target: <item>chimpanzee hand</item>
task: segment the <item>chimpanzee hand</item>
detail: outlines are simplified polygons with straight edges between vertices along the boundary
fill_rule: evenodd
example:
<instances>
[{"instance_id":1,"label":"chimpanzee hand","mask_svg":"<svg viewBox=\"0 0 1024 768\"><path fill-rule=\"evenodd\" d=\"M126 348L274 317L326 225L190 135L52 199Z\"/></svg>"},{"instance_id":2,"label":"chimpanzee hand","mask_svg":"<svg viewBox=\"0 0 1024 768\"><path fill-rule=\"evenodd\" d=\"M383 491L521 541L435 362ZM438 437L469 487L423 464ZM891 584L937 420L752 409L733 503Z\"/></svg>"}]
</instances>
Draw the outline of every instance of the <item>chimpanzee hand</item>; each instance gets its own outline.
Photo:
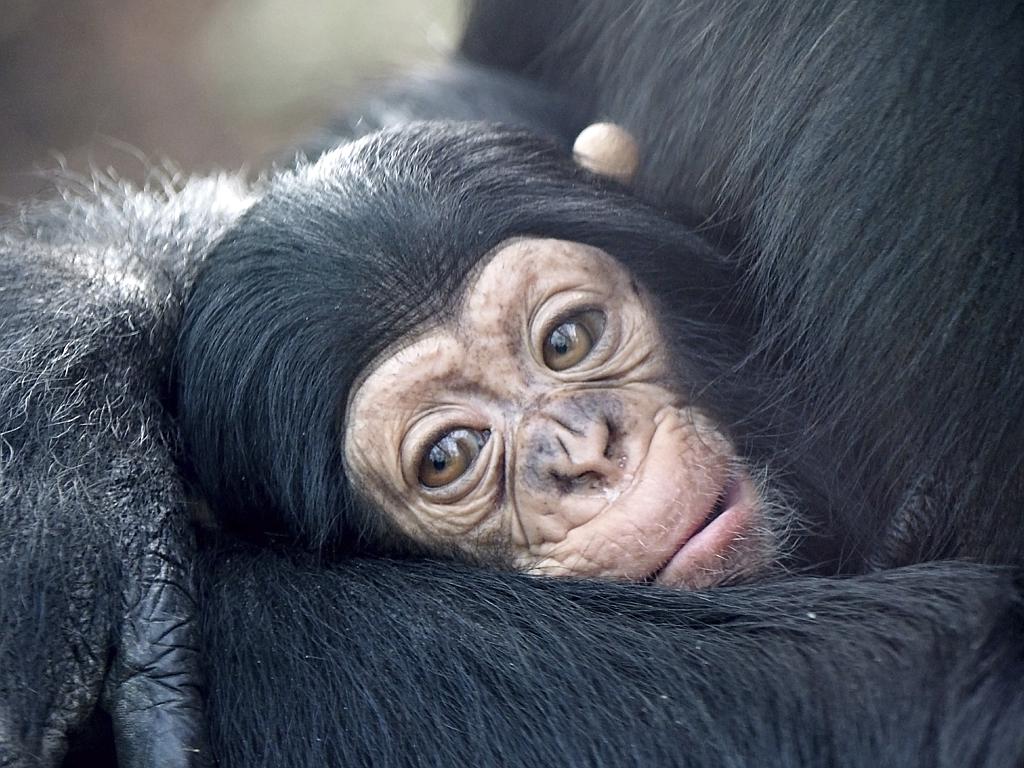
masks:
<instances>
[{"instance_id":1,"label":"chimpanzee hand","mask_svg":"<svg viewBox=\"0 0 1024 768\"><path fill-rule=\"evenodd\" d=\"M82 462L75 472L53 463L46 470L7 452L0 467L0 695L0 766L58 766L70 743L99 707L111 715L119 764L133 768L208 765L197 654L196 604L191 566L194 542L182 504L166 503L180 492L172 475L159 469L144 452L141 458L116 455L112 461ZM105 472L108 483L96 479Z\"/></svg>"},{"instance_id":2,"label":"chimpanzee hand","mask_svg":"<svg viewBox=\"0 0 1024 768\"><path fill-rule=\"evenodd\" d=\"M124 612L116 629L114 654L103 688L101 703L113 720L119 764L133 768L202 766L212 764L205 746L205 725L199 681L197 613L190 559L194 543L189 532L176 520L169 522L130 564L132 575L123 587Z\"/></svg>"},{"instance_id":3,"label":"chimpanzee hand","mask_svg":"<svg viewBox=\"0 0 1024 768\"><path fill-rule=\"evenodd\" d=\"M50 253L38 228L29 242L0 241L0 767L58 766L78 735L103 719L93 717L101 709L110 714L119 764L133 768L209 765L198 665L197 611L192 566L195 543L174 456L174 429L161 394L176 331L170 289L145 272L126 281L128 245L92 253L87 244Z\"/></svg>"}]
</instances>

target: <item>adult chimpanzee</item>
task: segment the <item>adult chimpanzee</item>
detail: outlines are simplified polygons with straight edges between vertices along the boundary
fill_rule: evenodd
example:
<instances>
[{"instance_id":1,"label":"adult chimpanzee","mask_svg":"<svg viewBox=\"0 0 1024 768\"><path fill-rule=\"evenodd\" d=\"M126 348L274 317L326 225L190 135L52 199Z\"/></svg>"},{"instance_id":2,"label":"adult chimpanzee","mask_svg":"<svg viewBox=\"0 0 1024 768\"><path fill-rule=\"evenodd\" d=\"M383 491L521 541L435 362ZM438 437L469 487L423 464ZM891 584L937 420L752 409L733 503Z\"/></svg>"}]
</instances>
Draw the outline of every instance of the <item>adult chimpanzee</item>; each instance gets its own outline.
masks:
<instances>
[{"instance_id":1,"label":"adult chimpanzee","mask_svg":"<svg viewBox=\"0 0 1024 768\"><path fill-rule=\"evenodd\" d=\"M493 198L506 192L510 211L535 199L534 213L571 209L581 222L616 201L641 215L629 198L579 178L569 163L519 134L423 128L370 139L376 180L332 160L250 191L224 182L193 182L172 196L102 192L29 214L3 236L2 546L0 556L0 758L12 765L54 764L71 735L82 739L105 718L90 715L99 699L110 718L124 765L185 764L204 760L194 667L197 638L191 580L197 572L213 751L224 765L605 763L610 764L1019 764L1022 756L1022 615L1012 577L967 564L932 565L840 579L804 578L691 595L627 585L549 580L429 563L350 558L329 564L288 547L204 541L195 571L175 464L175 424L161 400L180 307L196 264L219 238L221 256L263 227L268 251L302 242L325 258L339 244L316 236L362 204L368 228L342 238L373 236L373 222L407 223L393 234L434 232L416 248L470 256L508 223ZM600 114L629 124L646 151L636 191L660 206L703 221L746 277L755 329L753 358L770 369L772 414L751 413L749 453L775 445L782 477L840 538L834 569L864 570L950 554L996 562L1020 561L1020 310L1013 294L1020 282L1021 10L992 3L976 9L825 3L813 7L605 3L539 3L503 20L503 6L477 8L464 48L469 56L535 76L541 89L468 68L390 96L421 117L503 115L552 133ZM288 469L296 442L277 419L311 404L278 402L257 436L286 439L279 469ZM295 504L307 541L333 529L335 508ZM595 89L575 113L544 92L548 86ZM274 508L253 507L248 525L230 505L223 511L236 528L277 522ZM437 234L455 228L444 212L484 229L447 244ZM294 316L285 340L304 345L305 317ZM637 253L663 227L626 238ZM450 296L461 277L454 268L438 276ZM690 258L703 247L672 228ZM311 434L309 451L341 451ZM580 229L559 235L578 242L597 236ZM747 425L719 415L740 436Z\"/></svg>"}]
</instances>

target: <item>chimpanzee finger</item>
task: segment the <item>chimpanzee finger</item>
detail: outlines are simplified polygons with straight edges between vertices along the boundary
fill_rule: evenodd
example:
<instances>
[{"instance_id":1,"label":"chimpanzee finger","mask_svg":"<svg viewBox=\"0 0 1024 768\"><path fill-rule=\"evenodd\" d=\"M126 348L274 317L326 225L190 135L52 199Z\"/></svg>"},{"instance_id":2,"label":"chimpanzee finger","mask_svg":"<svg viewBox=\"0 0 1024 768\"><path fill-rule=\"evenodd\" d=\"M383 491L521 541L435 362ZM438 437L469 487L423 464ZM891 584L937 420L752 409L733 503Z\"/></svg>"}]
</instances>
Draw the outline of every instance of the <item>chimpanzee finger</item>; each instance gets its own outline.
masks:
<instances>
[{"instance_id":1,"label":"chimpanzee finger","mask_svg":"<svg viewBox=\"0 0 1024 768\"><path fill-rule=\"evenodd\" d=\"M119 765L133 768L196 768L213 764L208 750L199 665L197 615L194 583L190 559L181 557L182 552L190 554L192 544L181 541L183 535L162 537L153 542L143 556L139 577L130 587L113 662L107 678L102 703L112 718Z\"/></svg>"}]
</instances>

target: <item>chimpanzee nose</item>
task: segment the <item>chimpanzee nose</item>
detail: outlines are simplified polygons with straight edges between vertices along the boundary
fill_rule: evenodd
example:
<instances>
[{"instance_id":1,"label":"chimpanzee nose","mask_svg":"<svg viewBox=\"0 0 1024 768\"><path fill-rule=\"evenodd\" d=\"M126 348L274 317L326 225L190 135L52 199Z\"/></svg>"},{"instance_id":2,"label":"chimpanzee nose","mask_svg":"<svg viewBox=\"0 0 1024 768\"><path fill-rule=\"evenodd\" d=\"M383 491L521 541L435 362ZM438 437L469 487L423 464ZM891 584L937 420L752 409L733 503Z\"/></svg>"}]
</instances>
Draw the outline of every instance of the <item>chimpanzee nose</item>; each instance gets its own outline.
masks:
<instances>
[{"instance_id":1,"label":"chimpanzee nose","mask_svg":"<svg viewBox=\"0 0 1024 768\"><path fill-rule=\"evenodd\" d=\"M624 457L616 456L617 430L609 415L610 407L600 399L584 396L551 402L526 417L521 427L523 478L535 491L582 494L599 493L618 484L624 475Z\"/></svg>"}]
</instances>

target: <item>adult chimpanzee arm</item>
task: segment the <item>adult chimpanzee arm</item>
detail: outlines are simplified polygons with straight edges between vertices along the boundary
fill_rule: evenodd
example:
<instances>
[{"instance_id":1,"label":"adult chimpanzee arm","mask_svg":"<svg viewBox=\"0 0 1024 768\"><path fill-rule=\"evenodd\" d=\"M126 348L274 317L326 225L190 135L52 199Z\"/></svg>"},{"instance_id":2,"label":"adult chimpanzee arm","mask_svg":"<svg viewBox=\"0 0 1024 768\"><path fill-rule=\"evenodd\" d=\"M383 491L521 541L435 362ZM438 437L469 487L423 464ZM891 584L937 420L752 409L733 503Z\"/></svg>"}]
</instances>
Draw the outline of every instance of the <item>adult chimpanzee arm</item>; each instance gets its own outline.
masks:
<instances>
[{"instance_id":1,"label":"adult chimpanzee arm","mask_svg":"<svg viewBox=\"0 0 1024 768\"><path fill-rule=\"evenodd\" d=\"M0 766L56 766L98 706L109 714L122 766L191 766L208 764L199 691L192 560L194 543L173 456L174 437L161 400L161 378L166 372L186 266L242 205L225 183L199 183L170 200L160 195L126 195L112 188L81 201L28 212L4 229L0 249Z\"/></svg>"},{"instance_id":2,"label":"adult chimpanzee arm","mask_svg":"<svg viewBox=\"0 0 1024 768\"><path fill-rule=\"evenodd\" d=\"M680 593L622 585L535 579L444 564L354 560L331 567L262 550L209 549L201 602L214 748L221 766L420 765L528 766L543 765L642 766L1014 766L1024 759L1024 612L1010 575L966 565L933 565L848 580L805 579L704 593Z\"/></svg>"}]
</instances>

